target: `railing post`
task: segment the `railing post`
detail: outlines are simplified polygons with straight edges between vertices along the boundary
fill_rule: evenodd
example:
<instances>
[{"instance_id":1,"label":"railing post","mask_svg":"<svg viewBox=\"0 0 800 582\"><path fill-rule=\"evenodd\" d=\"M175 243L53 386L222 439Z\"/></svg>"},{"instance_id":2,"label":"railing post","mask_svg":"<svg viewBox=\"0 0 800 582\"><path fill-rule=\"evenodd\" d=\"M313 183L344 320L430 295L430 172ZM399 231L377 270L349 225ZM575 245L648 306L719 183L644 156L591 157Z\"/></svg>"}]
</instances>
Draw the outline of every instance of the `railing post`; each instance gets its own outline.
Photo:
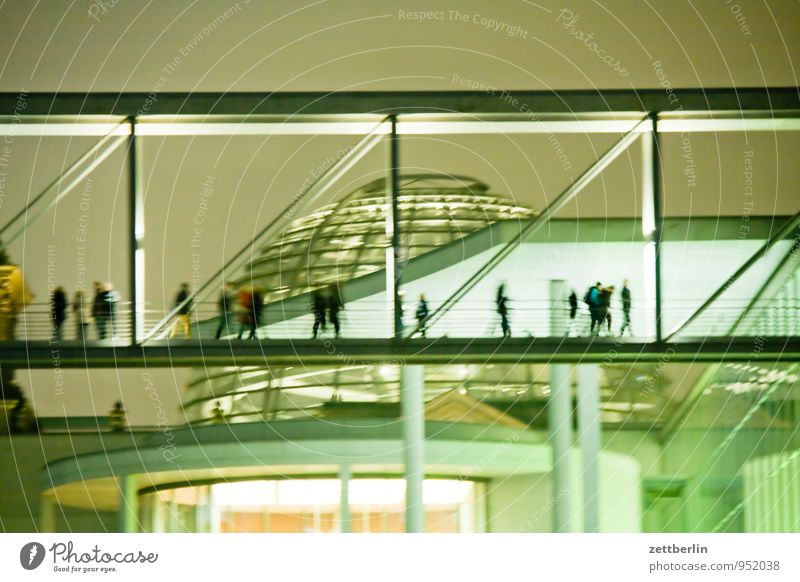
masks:
<instances>
[{"instance_id":1,"label":"railing post","mask_svg":"<svg viewBox=\"0 0 800 582\"><path fill-rule=\"evenodd\" d=\"M129 261L130 327L130 345L137 345L144 332L144 250L142 246L142 241L144 234L144 213L142 196L139 180L139 156L136 132L136 117L132 115L129 119L130 130L129 143Z\"/></svg>"},{"instance_id":2,"label":"railing post","mask_svg":"<svg viewBox=\"0 0 800 582\"><path fill-rule=\"evenodd\" d=\"M389 171L387 191L388 195L387 206L389 210L387 214L386 232L391 242L391 247L386 250L387 299L390 303L393 314L393 337L397 339L402 338L403 332L403 309L400 291L402 272L400 245L398 197L399 197L399 138L397 132L397 115L390 115L391 130L389 140Z\"/></svg>"},{"instance_id":3,"label":"railing post","mask_svg":"<svg viewBox=\"0 0 800 582\"><path fill-rule=\"evenodd\" d=\"M661 168L659 136L657 129L657 112L649 113L650 123L650 131L642 134L642 234L644 242L643 257L643 277L645 284L644 296L646 309L653 309L653 322L657 342L663 340L661 270L661 235L663 219L661 205Z\"/></svg>"},{"instance_id":4,"label":"railing post","mask_svg":"<svg viewBox=\"0 0 800 582\"><path fill-rule=\"evenodd\" d=\"M661 199L661 167L660 144L658 129L658 114L654 112L649 115L653 124L650 138L652 143L652 188L654 227L653 235L654 251L655 309L656 340L661 341L663 337L662 296L661 267L661 241L663 221Z\"/></svg>"}]
</instances>

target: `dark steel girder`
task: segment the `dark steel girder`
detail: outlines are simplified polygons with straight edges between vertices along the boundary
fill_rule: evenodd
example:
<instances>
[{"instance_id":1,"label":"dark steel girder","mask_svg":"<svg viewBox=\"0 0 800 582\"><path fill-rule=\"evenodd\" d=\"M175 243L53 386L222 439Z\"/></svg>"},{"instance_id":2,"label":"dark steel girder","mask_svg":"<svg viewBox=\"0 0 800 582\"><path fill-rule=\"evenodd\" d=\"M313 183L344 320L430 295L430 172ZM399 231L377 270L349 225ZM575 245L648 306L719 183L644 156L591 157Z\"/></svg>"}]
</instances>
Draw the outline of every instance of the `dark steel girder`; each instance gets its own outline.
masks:
<instances>
[{"instance_id":1,"label":"dark steel girder","mask_svg":"<svg viewBox=\"0 0 800 582\"><path fill-rule=\"evenodd\" d=\"M0 93L0 115L120 115L124 116L166 114L223 115L290 114L432 113L458 112L467 113L520 113L522 103L534 113L580 113L650 111L668 112L676 109L675 103L679 103L683 111L771 111L800 109L800 92L797 87L780 87L754 88L699 88L675 89L671 95L661 88L641 89L539 91L446 91L340 92L209 92L187 93L164 92L153 94L145 92L23 93L26 106L22 111L19 106L20 93Z\"/></svg>"},{"instance_id":2,"label":"dark steel girder","mask_svg":"<svg viewBox=\"0 0 800 582\"><path fill-rule=\"evenodd\" d=\"M403 340L373 338L329 340L278 340L244 341L185 340L156 342L143 346L84 345L79 342L6 342L0 348L0 367L40 369L77 368L138 368L216 366L305 365L439 364L528 363L586 363L753 362L800 362L800 337L689 338L673 342L639 342L600 337L593 340L589 338L479 338L438 338Z\"/></svg>"}]
</instances>

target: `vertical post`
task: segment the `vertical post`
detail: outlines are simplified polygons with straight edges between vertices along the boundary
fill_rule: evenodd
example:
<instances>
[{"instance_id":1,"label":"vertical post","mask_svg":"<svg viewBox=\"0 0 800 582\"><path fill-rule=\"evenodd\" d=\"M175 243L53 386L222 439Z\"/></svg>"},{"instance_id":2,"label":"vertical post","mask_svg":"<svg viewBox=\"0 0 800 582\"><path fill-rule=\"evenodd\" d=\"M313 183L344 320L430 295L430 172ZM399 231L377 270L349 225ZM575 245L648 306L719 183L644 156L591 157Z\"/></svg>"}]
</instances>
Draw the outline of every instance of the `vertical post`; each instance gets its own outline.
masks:
<instances>
[{"instance_id":1,"label":"vertical post","mask_svg":"<svg viewBox=\"0 0 800 582\"><path fill-rule=\"evenodd\" d=\"M214 495L214 485L208 485L208 494L207 498L209 517L209 533L220 533L222 520L221 517L221 512L216 503ZM269 530L265 528L265 532Z\"/></svg>"},{"instance_id":2,"label":"vertical post","mask_svg":"<svg viewBox=\"0 0 800 582\"><path fill-rule=\"evenodd\" d=\"M135 475L125 475L118 478L118 483L120 495L119 502L118 529L120 533L136 533L138 530L138 498L136 488L136 479Z\"/></svg>"},{"instance_id":3,"label":"vertical post","mask_svg":"<svg viewBox=\"0 0 800 582\"><path fill-rule=\"evenodd\" d=\"M581 364L577 366L578 386L578 424L582 463L583 491L583 507L584 531L590 533L598 532L600 524L599 499L599 460L601 435L600 416L600 369L598 364Z\"/></svg>"},{"instance_id":4,"label":"vertical post","mask_svg":"<svg viewBox=\"0 0 800 582\"><path fill-rule=\"evenodd\" d=\"M572 520L573 508L573 491L571 462L572 428L571 366L567 364L550 364L549 369L550 394L547 406L552 465L553 532L566 533L574 531Z\"/></svg>"},{"instance_id":5,"label":"vertical post","mask_svg":"<svg viewBox=\"0 0 800 582\"><path fill-rule=\"evenodd\" d=\"M424 410L424 365L403 365L400 369L401 407L401 421L403 426L404 444L404 461L406 485L406 532L411 533L425 532L425 516L423 500L425 427Z\"/></svg>"},{"instance_id":6,"label":"vertical post","mask_svg":"<svg viewBox=\"0 0 800 582\"><path fill-rule=\"evenodd\" d=\"M349 486L352 476L351 467L347 464L342 464L339 469L340 491L340 533L349 533L352 531L351 522Z\"/></svg>"},{"instance_id":7,"label":"vertical post","mask_svg":"<svg viewBox=\"0 0 800 582\"><path fill-rule=\"evenodd\" d=\"M42 495L40 498L40 505L39 524L38 531L41 533L55 533L56 531L55 521L56 515L55 507L56 503L54 499L47 495Z\"/></svg>"},{"instance_id":8,"label":"vertical post","mask_svg":"<svg viewBox=\"0 0 800 582\"><path fill-rule=\"evenodd\" d=\"M151 530L152 533L165 533L166 531L165 525L164 504L159 493L155 492L152 497L153 500L151 510L151 521L152 525Z\"/></svg>"},{"instance_id":9,"label":"vertical post","mask_svg":"<svg viewBox=\"0 0 800 582\"><path fill-rule=\"evenodd\" d=\"M390 115L391 131L389 137L389 175L387 179L387 206L386 233L391 245L386 251L387 303L393 314L393 337L397 339L402 338L403 329L402 306L400 291L402 273L400 255L399 208L398 202L399 192L399 138L397 132L397 115Z\"/></svg>"},{"instance_id":10,"label":"vertical post","mask_svg":"<svg viewBox=\"0 0 800 582\"><path fill-rule=\"evenodd\" d=\"M549 369L550 394L547 408L551 450L552 468L553 532L564 533L573 531L572 515L574 508L571 460L572 436L572 415L571 366L567 364L550 364ZM562 307L567 304L566 282L562 280L551 280L549 289L550 293L550 333L552 337L565 336L568 331L568 322L563 309L559 309L559 302L563 301Z\"/></svg>"},{"instance_id":11,"label":"vertical post","mask_svg":"<svg viewBox=\"0 0 800 582\"><path fill-rule=\"evenodd\" d=\"M649 115L651 122L651 131L642 134L642 161L643 167L642 182L642 207L643 211L642 222L642 232L645 245L644 254L645 300L648 308L654 308L655 339L660 342L663 338L661 268L661 234L663 221L661 203L661 165L659 136L657 128L657 113L653 112Z\"/></svg>"},{"instance_id":12,"label":"vertical post","mask_svg":"<svg viewBox=\"0 0 800 582\"><path fill-rule=\"evenodd\" d=\"M144 332L144 250L142 244L144 233L144 214L142 193L140 188L139 171L140 164L136 133L136 117L132 115L129 119L130 131L128 164L129 162L129 251L130 341L130 345L137 345Z\"/></svg>"}]
</instances>

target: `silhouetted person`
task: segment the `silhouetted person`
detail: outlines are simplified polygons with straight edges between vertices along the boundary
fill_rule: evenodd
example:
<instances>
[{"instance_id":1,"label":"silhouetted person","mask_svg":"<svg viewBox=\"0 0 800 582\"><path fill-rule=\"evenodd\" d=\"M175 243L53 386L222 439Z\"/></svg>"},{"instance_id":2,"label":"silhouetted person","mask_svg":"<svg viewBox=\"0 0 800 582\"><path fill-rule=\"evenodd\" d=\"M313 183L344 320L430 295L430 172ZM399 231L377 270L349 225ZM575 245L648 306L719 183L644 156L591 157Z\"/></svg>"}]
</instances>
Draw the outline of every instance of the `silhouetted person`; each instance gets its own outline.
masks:
<instances>
[{"instance_id":1,"label":"silhouetted person","mask_svg":"<svg viewBox=\"0 0 800 582\"><path fill-rule=\"evenodd\" d=\"M569 308L569 315L570 321L568 334L574 330L575 320L577 314L578 308L578 298L576 294L573 288L568 298Z\"/></svg>"},{"instance_id":2,"label":"silhouetted person","mask_svg":"<svg viewBox=\"0 0 800 582\"><path fill-rule=\"evenodd\" d=\"M334 328L335 335L336 339L340 337L340 325L339 312L344 309L344 304L337 284L333 284L329 287L328 298L328 318Z\"/></svg>"},{"instance_id":3,"label":"silhouetted person","mask_svg":"<svg viewBox=\"0 0 800 582\"><path fill-rule=\"evenodd\" d=\"M66 319L68 303L66 294L62 286L58 286L53 292L51 298L51 309L52 335L56 341L60 341L63 337L63 324Z\"/></svg>"},{"instance_id":4,"label":"silhouetted person","mask_svg":"<svg viewBox=\"0 0 800 582\"><path fill-rule=\"evenodd\" d=\"M113 283L107 281L105 288L105 300L109 316L110 330L110 336L113 340L115 336L115 332L117 324L117 315L116 313L117 305L121 299L118 293L114 288ZM134 325L132 321L130 325Z\"/></svg>"},{"instance_id":5,"label":"silhouetted person","mask_svg":"<svg viewBox=\"0 0 800 582\"><path fill-rule=\"evenodd\" d=\"M178 332L178 328L182 327L184 336L191 339L191 333L190 314L192 306L192 300L190 297L190 289L188 283L182 283L178 292L175 298L175 303L174 307L178 309L172 331L170 337L175 337Z\"/></svg>"},{"instance_id":6,"label":"silhouetted person","mask_svg":"<svg viewBox=\"0 0 800 582\"><path fill-rule=\"evenodd\" d=\"M94 290L94 297L92 307L92 316L94 320L98 339L105 339L108 320L108 315L106 311L105 300L105 294L103 286L100 282L94 282L93 286Z\"/></svg>"},{"instance_id":7,"label":"silhouetted person","mask_svg":"<svg viewBox=\"0 0 800 582\"><path fill-rule=\"evenodd\" d=\"M216 332L215 339L219 339L224 331L226 335L230 335L231 321L234 313L236 301L235 286L232 282L227 282L220 293L217 303L220 320Z\"/></svg>"},{"instance_id":8,"label":"silhouetted person","mask_svg":"<svg viewBox=\"0 0 800 582\"><path fill-rule=\"evenodd\" d=\"M599 325L601 328L603 323L606 323L608 335L611 335L612 319L611 308L611 299L615 289L614 285L607 287L601 287L599 295L600 305L600 321Z\"/></svg>"},{"instance_id":9,"label":"silhouetted person","mask_svg":"<svg viewBox=\"0 0 800 582\"><path fill-rule=\"evenodd\" d=\"M590 287L587 291L584 297L584 301L587 305L589 309L591 322L590 327L590 333L594 333L596 325L598 333L599 331L601 320L601 314L600 295L601 283L597 282L595 286Z\"/></svg>"},{"instance_id":10,"label":"silhouetted person","mask_svg":"<svg viewBox=\"0 0 800 582\"><path fill-rule=\"evenodd\" d=\"M623 320L619 335L622 336L627 328L627 330L632 337L632 329L630 319L630 312L632 303L630 290L628 286L630 281L626 278L623 283L623 287L621 293Z\"/></svg>"},{"instance_id":11,"label":"silhouetted person","mask_svg":"<svg viewBox=\"0 0 800 582\"><path fill-rule=\"evenodd\" d=\"M126 412L121 401L116 401L108 416L110 429L114 432L121 432L125 430L126 426Z\"/></svg>"},{"instance_id":12,"label":"silhouetted person","mask_svg":"<svg viewBox=\"0 0 800 582\"><path fill-rule=\"evenodd\" d=\"M241 288L237 297L239 328L237 339L241 339L245 329L253 330L255 327L255 323L253 313L253 289Z\"/></svg>"},{"instance_id":13,"label":"silhouetted person","mask_svg":"<svg viewBox=\"0 0 800 582\"><path fill-rule=\"evenodd\" d=\"M100 285L100 294L96 295L94 309L96 309L95 319L97 327L99 339L104 339L109 336L113 339L115 333L114 328L116 309L116 305L119 300L119 296L113 288L113 284L109 282L104 285Z\"/></svg>"},{"instance_id":14,"label":"silhouetted person","mask_svg":"<svg viewBox=\"0 0 800 582\"><path fill-rule=\"evenodd\" d=\"M75 293L72 305L73 313L75 317L76 331L76 339L84 342L87 338L87 334L89 325L88 318L86 301L82 290L77 290Z\"/></svg>"},{"instance_id":15,"label":"silhouetted person","mask_svg":"<svg viewBox=\"0 0 800 582\"><path fill-rule=\"evenodd\" d=\"M326 310L327 304L326 299L321 290L317 289L312 291L310 301L312 313L314 317L313 328L313 338L316 339L320 330L324 331L326 327Z\"/></svg>"},{"instance_id":16,"label":"silhouetted person","mask_svg":"<svg viewBox=\"0 0 800 582\"><path fill-rule=\"evenodd\" d=\"M263 291L260 288L256 287L253 292L252 300L253 310L252 325L249 339L257 339L257 330L263 323L264 299Z\"/></svg>"},{"instance_id":17,"label":"silhouetted person","mask_svg":"<svg viewBox=\"0 0 800 582\"><path fill-rule=\"evenodd\" d=\"M421 335L421 337L426 338L427 326L427 319L429 315L429 308L426 300L424 294L420 294L416 312L416 318L418 322L418 329Z\"/></svg>"},{"instance_id":18,"label":"silhouetted person","mask_svg":"<svg viewBox=\"0 0 800 582\"><path fill-rule=\"evenodd\" d=\"M510 326L508 316L509 307L508 306L509 299L505 294L505 284L501 284L497 291L496 302L496 309L501 319L501 326L503 337L509 337L511 334Z\"/></svg>"}]
</instances>

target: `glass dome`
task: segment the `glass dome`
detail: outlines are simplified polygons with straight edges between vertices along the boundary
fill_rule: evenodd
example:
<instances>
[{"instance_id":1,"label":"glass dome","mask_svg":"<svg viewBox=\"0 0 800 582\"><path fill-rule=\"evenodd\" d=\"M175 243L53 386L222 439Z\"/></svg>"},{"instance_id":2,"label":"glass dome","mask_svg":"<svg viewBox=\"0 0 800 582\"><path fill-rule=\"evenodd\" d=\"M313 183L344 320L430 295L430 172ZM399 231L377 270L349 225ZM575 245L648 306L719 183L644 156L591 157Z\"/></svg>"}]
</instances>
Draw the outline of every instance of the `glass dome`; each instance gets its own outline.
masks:
<instances>
[{"instance_id":1,"label":"glass dome","mask_svg":"<svg viewBox=\"0 0 800 582\"><path fill-rule=\"evenodd\" d=\"M286 228L278 240L261 249L258 256L245 267L246 275L236 282L241 285L257 285L264 289L267 302L293 297L333 283L348 281L382 270L385 264L385 249L391 245L386 233L387 207L386 179L381 178L356 189L338 201L324 206L307 216L296 219ZM536 215L535 211L517 204L508 197L490 193L488 185L469 177L419 174L400 176L398 201L401 260L408 260L500 221L529 219Z\"/></svg>"}]
</instances>

